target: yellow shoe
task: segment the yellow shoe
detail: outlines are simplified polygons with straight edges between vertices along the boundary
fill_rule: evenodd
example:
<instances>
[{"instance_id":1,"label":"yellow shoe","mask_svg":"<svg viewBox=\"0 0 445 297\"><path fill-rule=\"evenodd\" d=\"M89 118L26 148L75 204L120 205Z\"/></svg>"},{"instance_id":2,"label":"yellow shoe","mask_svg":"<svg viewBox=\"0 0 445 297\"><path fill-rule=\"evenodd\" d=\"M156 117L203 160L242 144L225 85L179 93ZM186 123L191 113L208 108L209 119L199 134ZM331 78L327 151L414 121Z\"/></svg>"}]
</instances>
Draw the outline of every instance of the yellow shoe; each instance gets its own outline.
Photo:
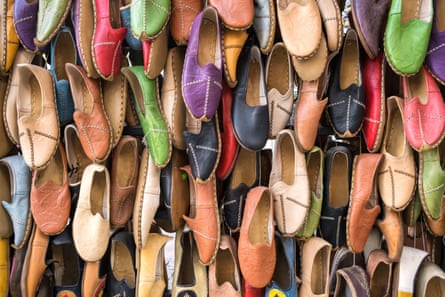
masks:
<instances>
[{"instance_id":1,"label":"yellow shoe","mask_svg":"<svg viewBox=\"0 0 445 297\"><path fill-rule=\"evenodd\" d=\"M0 238L0 296L6 296L8 295L8 291L9 269L9 239Z\"/></svg>"}]
</instances>

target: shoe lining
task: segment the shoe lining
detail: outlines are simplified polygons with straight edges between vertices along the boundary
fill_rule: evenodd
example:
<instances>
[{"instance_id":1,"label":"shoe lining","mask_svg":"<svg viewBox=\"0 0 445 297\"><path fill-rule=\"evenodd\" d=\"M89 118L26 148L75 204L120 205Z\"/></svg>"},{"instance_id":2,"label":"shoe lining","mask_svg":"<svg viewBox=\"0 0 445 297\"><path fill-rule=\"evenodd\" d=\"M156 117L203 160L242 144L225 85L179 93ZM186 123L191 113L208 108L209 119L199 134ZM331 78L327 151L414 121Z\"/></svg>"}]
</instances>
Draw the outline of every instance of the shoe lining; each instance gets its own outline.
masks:
<instances>
[{"instance_id":1,"label":"shoe lining","mask_svg":"<svg viewBox=\"0 0 445 297\"><path fill-rule=\"evenodd\" d=\"M296 167L295 161L294 146L290 135L286 134L282 134L284 136L280 137L281 147L280 152L281 160L280 164L282 173L281 180L288 185L293 185L295 181L295 165Z\"/></svg>"},{"instance_id":2,"label":"shoe lining","mask_svg":"<svg viewBox=\"0 0 445 297\"><path fill-rule=\"evenodd\" d=\"M316 295L326 294L325 289L326 291L326 282L328 278L328 273L327 268L329 264L329 254L328 256L329 251L327 247L322 247L316 254L312 265L311 280L311 286L312 292Z\"/></svg>"},{"instance_id":3,"label":"shoe lining","mask_svg":"<svg viewBox=\"0 0 445 297\"><path fill-rule=\"evenodd\" d=\"M335 153L333 157L332 165L330 174L329 193L329 205L333 208L346 206L349 201L349 176L348 178L349 170L349 166L346 154L340 153Z\"/></svg>"},{"instance_id":4,"label":"shoe lining","mask_svg":"<svg viewBox=\"0 0 445 297\"><path fill-rule=\"evenodd\" d=\"M421 3L419 3L423 0L403 0L401 6L402 4L401 13L401 19L402 25L403 25L414 19L418 18ZM429 2L427 1L422 1L425 2Z\"/></svg>"},{"instance_id":5,"label":"shoe lining","mask_svg":"<svg viewBox=\"0 0 445 297\"><path fill-rule=\"evenodd\" d=\"M287 260L286 253L284 247L281 242L281 240L276 240L276 263L274 272L272 280L276 282L281 289L286 290L290 289L291 285L291 278L296 276L290 276L291 270L289 264Z\"/></svg>"},{"instance_id":6,"label":"shoe lining","mask_svg":"<svg viewBox=\"0 0 445 297\"><path fill-rule=\"evenodd\" d=\"M361 83L359 80L359 53L357 43L356 34L348 34L344 44L341 57L340 74L340 89L343 90L354 84L360 85Z\"/></svg>"},{"instance_id":7,"label":"shoe lining","mask_svg":"<svg viewBox=\"0 0 445 297\"><path fill-rule=\"evenodd\" d=\"M259 201L254 213L249 229L248 236L250 241L252 245L259 244L264 244L269 245L271 240L270 231L269 225L271 225L270 218L270 195L268 191L264 191Z\"/></svg>"},{"instance_id":8,"label":"shoe lining","mask_svg":"<svg viewBox=\"0 0 445 297\"><path fill-rule=\"evenodd\" d=\"M182 249L183 247L181 258L181 262L179 268L177 284L181 286L193 286L195 283L194 267L193 260L192 241L191 234L188 232L183 234L181 241Z\"/></svg>"},{"instance_id":9,"label":"shoe lining","mask_svg":"<svg viewBox=\"0 0 445 297\"><path fill-rule=\"evenodd\" d=\"M135 273L133 267L133 263L130 252L127 246L122 242L116 241L112 241L111 246L111 255L110 259L111 265L111 269L117 281L121 281L125 279L131 289L135 287Z\"/></svg>"},{"instance_id":10,"label":"shoe lining","mask_svg":"<svg viewBox=\"0 0 445 297\"><path fill-rule=\"evenodd\" d=\"M110 19L110 24L113 29L117 29L121 27L120 16L120 0L110 0L109 2L110 16L109 21Z\"/></svg>"},{"instance_id":11,"label":"shoe lining","mask_svg":"<svg viewBox=\"0 0 445 297\"><path fill-rule=\"evenodd\" d=\"M385 296L387 291L389 292L388 284L388 280L390 276L390 274L389 265L386 264L382 262L380 263L379 263L374 273L373 277L374 277L370 291L371 291L373 296Z\"/></svg>"},{"instance_id":12,"label":"shoe lining","mask_svg":"<svg viewBox=\"0 0 445 297\"><path fill-rule=\"evenodd\" d=\"M93 215L100 214L103 219L107 219L106 205L104 204L106 187L105 176L105 172L95 172L94 175L93 180L91 184L91 211Z\"/></svg>"},{"instance_id":13,"label":"shoe lining","mask_svg":"<svg viewBox=\"0 0 445 297\"><path fill-rule=\"evenodd\" d=\"M202 22L200 29L199 35L198 54L198 64L202 67L209 63L215 64L216 54L216 46L217 28L216 24L213 20L208 18L204 16Z\"/></svg>"},{"instance_id":14,"label":"shoe lining","mask_svg":"<svg viewBox=\"0 0 445 297\"><path fill-rule=\"evenodd\" d=\"M29 84L31 93L30 95L31 97L31 105L24 108L30 108L29 112L31 117L36 119L40 117L42 110L42 99L39 83L37 79L34 75L29 76L30 82Z\"/></svg>"},{"instance_id":15,"label":"shoe lining","mask_svg":"<svg viewBox=\"0 0 445 297\"><path fill-rule=\"evenodd\" d=\"M315 193L319 198L321 194L320 189L321 191L320 183L321 185L321 179L319 178L320 174L320 164L321 160L320 159L321 157L320 152L315 152L310 154L310 158L308 163L307 164L307 169L309 181L310 190Z\"/></svg>"},{"instance_id":16,"label":"shoe lining","mask_svg":"<svg viewBox=\"0 0 445 297\"><path fill-rule=\"evenodd\" d=\"M57 42L54 49L54 61L50 61L55 65L52 65L56 74L58 80L68 80L68 77L66 73L65 66L66 63L70 63L75 64L76 58L76 53L71 35L69 32L60 31L60 32L57 38Z\"/></svg>"},{"instance_id":17,"label":"shoe lining","mask_svg":"<svg viewBox=\"0 0 445 297\"><path fill-rule=\"evenodd\" d=\"M216 281L219 287L226 282L230 283L237 292L240 289L235 279L235 265L233 257L229 249L219 249L217 255L215 259Z\"/></svg>"},{"instance_id":18,"label":"shoe lining","mask_svg":"<svg viewBox=\"0 0 445 297\"><path fill-rule=\"evenodd\" d=\"M438 31L440 32L445 30L445 1L436 1L436 8L434 12L436 18L437 30Z\"/></svg>"},{"instance_id":19,"label":"shoe lining","mask_svg":"<svg viewBox=\"0 0 445 297\"><path fill-rule=\"evenodd\" d=\"M38 171L37 176L38 174L38 177L36 181L36 187L40 187L41 186L45 183L49 181L52 181L57 185L61 186L64 182L63 178L64 174L63 168L62 165L62 158L60 149L57 149L55 154L54 156L48 164L47 167L42 170Z\"/></svg>"},{"instance_id":20,"label":"shoe lining","mask_svg":"<svg viewBox=\"0 0 445 297\"><path fill-rule=\"evenodd\" d=\"M445 296L445 281L441 279L442 278L436 276L436 277L431 278L426 287L425 296L432 297L441 297Z\"/></svg>"},{"instance_id":21,"label":"shoe lining","mask_svg":"<svg viewBox=\"0 0 445 297\"><path fill-rule=\"evenodd\" d=\"M128 171L133 169L136 165L137 161L137 154L136 149L133 142L128 142L121 148L120 154L117 158L117 183L119 187L128 187L133 177Z\"/></svg>"},{"instance_id":22,"label":"shoe lining","mask_svg":"<svg viewBox=\"0 0 445 297\"><path fill-rule=\"evenodd\" d=\"M62 245L52 245L51 252L52 250L52 256L54 260L54 273L55 285L60 287L63 286L73 286L77 285L80 279L80 269L79 264L77 261L76 251L73 245L67 244Z\"/></svg>"},{"instance_id":23,"label":"shoe lining","mask_svg":"<svg viewBox=\"0 0 445 297\"><path fill-rule=\"evenodd\" d=\"M240 184L243 183L250 187L254 186L256 179L256 171L257 173L256 164L256 152L250 151L243 148L240 148L234 168L232 172L231 183L230 189L236 187Z\"/></svg>"},{"instance_id":24,"label":"shoe lining","mask_svg":"<svg viewBox=\"0 0 445 297\"><path fill-rule=\"evenodd\" d=\"M2 164L0 164L0 189L2 189L2 193L4 193L1 198L1 201L5 201L10 202L11 195L11 191L10 184L11 186L10 180L9 171L7 167Z\"/></svg>"},{"instance_id":25,"label":"shoe lining","mask_svg":"<svg viewBox=\"0 0 445 297\"><path fill-rule=\"evenodd\" d=\"M279 47L274 50L269 66L269 70L267 84L267 89L269 90L275 87L279 92L279 93L283 95L287 92L289 79L288 55L286 48L284 47Z\"/></svg>"},{"instance_id":26,"label":"shoe lining","mask_svg":"<svg viewBox=\"0 0 445 297\"><path fill-rule=\"evenodd\" d=\"M158 281L163 280L165 275L165 273L164 268L165 270L164 250L162 246L158 251L156 260L155 275L155 282Z\"/></svg>"},{"instance_id":27,"label":"shoe lining","mask_svg":"<svg viewBox=\"0 0 445 297\"><path fill-rule=\"evenodd\" d=\"M388 140L386 144L386 149L388 153L394 156L400 156L404 153L405 139L405 134L400 131L404 131L403 122L401 113L398 108L396 102L394 102L394 108L388 112L392 113L389 117L388 116L389 120L387 124L389 129L389 134L387 138Z\"/></svg>"},{"instance_id":28,"label":"shoe lining","mask_svg":"<svg viewBox=\"0 0 445 297\"><path fill-rule=\"evenodd\" d=\"M421 70L413 76L407 78L408 82L408 90L409 94L407 99L409 100L415 97L419 98L420 103L425 104L427 103L428 99L426 84L425 77L423 70Z\"/></svg>"}]
</instances>

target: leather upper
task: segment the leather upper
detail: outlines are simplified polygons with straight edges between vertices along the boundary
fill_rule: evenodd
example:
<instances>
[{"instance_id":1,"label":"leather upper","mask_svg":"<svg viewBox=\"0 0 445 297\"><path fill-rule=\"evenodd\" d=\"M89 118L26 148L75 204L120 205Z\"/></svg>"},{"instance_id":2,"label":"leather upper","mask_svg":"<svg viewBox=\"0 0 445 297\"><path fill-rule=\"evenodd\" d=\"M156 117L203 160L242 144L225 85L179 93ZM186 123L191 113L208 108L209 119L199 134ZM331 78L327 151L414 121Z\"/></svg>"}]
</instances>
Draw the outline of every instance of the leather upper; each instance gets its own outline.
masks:
<instances>
[{"instance_id":1,"label":"leather upper","mask_svg":"<svg viewBox=\"0 0 445 297\"><path fill-rule=\"evenodd\" d=\"M399 286L393 288L393 292L401 296L405 295L412 296L414 291L418 271L422 263L428 255L428 253L422 250L416 249L412 247L404 246L402 252L399 264L397 268L394 276L395 282Z\"/></svg>"},{"instance_id":2,"label":"leather upper","mask_svg":"<svg viewBox=\"0 0 445 297\"><path fill-rule=\"evenodd\" d=\"M430 71L434 76L442 85L445 84L445 61L443 58L445 54L445 29L443 20L444 18L444 10L445 10L443 2L435 0L433 2L434 12L434 16L431 33L428 46L428 50L426 55L425 62L427 66Z\"/></svg>"},{"instance_id":3,"label":"leather upper","mask_svg":"<svg viewBox=\"0 0 445 297\"><path fill-rule=\"evenodd\" d=\"M25 49L27 49L32 52L36 52L39 51L33 40L36 35L37 25L37 18L39 2L38 0L31 1L23 0L15 0L14 3L14 8L13 17L15 30L21 43Z\"/></svg>"},{"instance_id":4,"label":"leather upper","mask_svg":"<svg viewBox=\"0 0 445 297\"><path fill-rule=\"evenodd\" d=\"M171 3L170 30L171 35L177 45L186 45L188 41L190 34L190 29L195 18L203 8L203 4L201 0L190 0L186 2L179 0L172 0Z\"/></svg>"},{"instance_id":5,"label":"leather upper","mask_svg":"<svg viewBox=\"0 0 445 297\"><path fill-rule=\"evenodd\" d=\"M149 79L154 79L159 76L165 67L167 59L168 51L168 34L167 30L163 30L154 40L142 40L142 51L145 73Z\"/></svg>"},{"instance_id":6,"label":"leather upper","mask_svg":"<svg viewBox=\"0 0 445 297\"><path fill-rule=\"evenodd\" d=\"M209 4L213 6L217 9L219 16L226 27L236 30L241 30L246 29L252 25L254 14L254 0L209 0Z\"/></svg>"},{"instance_id":7,"label":"leather upper","mask_svg":"<svg viewBox=\"0 0 445 297\"><path fill-rule=\"evenodd\" d=\"M293 67L301 80L306 81L313 81L319 79L323 74L326 70L328 61L334 53L328 56L328 51L325 34L322 32L319 49L316 54L308 59L299 59L292 55L292 63Z\"/></svg>"},{"instance_id":8,"label":"leather upper","mask_svg":"<svg viewBox=\"0 0 445 297\"><path fill-rule=\"evenodd\" d=\"M131 2L129 2L129 3L120 7L120 15L122 23L122 26L126 28L127 30L125 37L125 42L131 49L136 50L140 50L142 49L142 45L141 41L132 34L131 25Z\"/></svg>"},{"instance_id":9,"label":"leather upper","mask_svg":"<svg viewBox=\"0 0 445 297\"><path fill-rule=\"evenodd\" d=\"M345 296L347 291L353 292L351 297L364 297L370 295L369 284L369 278L364 269L357 265L352 266L337 270L337 281L334 296L335 297Z\"/></svg>"},{"instance_id":10,"label":"leather upper","mask_svg":"<svg viewBox=\"0 0 445 297\"><path fill-rule=\"evenodd\" d=\"M14 11L14 0L7 0L4 5L0 8L1 15L5 17L7 20L2 22L1 27L0 39L2 42L0 48L0 71L6 73L9 71L13 64L19 45L19 39L15 30L14 25L14 21L13 17Z\"/></svg>"},{"instance_id":11,"label":"leather upper","mask_svg":"<svg viewBox=\"0 0 445 297\"><path fill-rule=\"evenodd\" d=\"M433 296L431 297L441 296L445 294L445 274L443 270L436 264L426 261L425 261L420 268L418 272L416 283L415 291L417 296ZM433 290L433 283L435 288Z\"/></svg>"},{"instance_id":12,"label":"leather upper","mask_svg":"<svg viewBox=\"0 0 445 297\"><path fill-rule=\"evenodd\" d=\"M34 39L34 44L40 47L42 47L49 43L52 38L57 34L57 32L63 24L67 16L71 6L71 0L59 0L55 1L45 0L39 0L38 10L37 14L36 35Z\"/></svg>"},{"instance_id":13,"label":"leather upper","mask_svg":"<svg viewBox=\"0 0 445 297\"><path fill-rule=\"evenodd\" d=\"M259 44L260 49L262 53L267 54L269 53L273 45L275 37L276 31L277 22L276 17L275 0L254 0L254 14L253 25Z\"/></svg>"},{"instance_id":14,"label":"leather upper","mask_svg":"<svg viewBox=\"0 0 445 297\"><path fill-rule=\"evenodd\" d=\"M227 83L231 88L235 87L238 82L237 75L237 66L239 57L246 42L249 36L246 30L237 31L224 28L223 27L221 35L222 36L223 56L223 63L224 69L225 79Z\"/></svg>"},{"instance_id":15,"label":"leather upper","mask_svg":"<svg viewBox=\"0 0 445 297\"><path fill-rule=\"evenodd\" d=\"M377 225L384 236L385 236L388 254L388 257L393 261L399 261L403 245L403 223L402 218L400 213L393 210L386 206L381 209L383 214L381 219L377 219Z\"/></svg>"},{"instance_id":16,"label":"leather upper","mask_svg":"<svg viewBox=\"0 0 445 297\"><path fill-rule=\"evenodd\" d=\"M335 52L339 50L342 44L343 38L343 22L339 5L338 1L334 0L327 1L317 1L325 32L326 32L327 46L330 52ZM352 0L351 3L352 6Z\"/></svg>"},{"instance_id":17,"label":"leather upper","mask_svg":"<svg viewBox=\"0 0 445 297\"><path fill-rule=\"evenodd\" d=\"M368 257L366 270L369 276L369 284L370 292L371 296L379 296L386 297L390 296L391 291L392 277L393 268L392 261L388 257L385 251L381 249L378 249L371 252Z\"/></svg>"},{"instance_id":18,"label":"leather upper","mask_svg":"<svg viewBox=\"0 0 445 297\"><path fill-rule=\"evenodd\" d=\"M137 37L141 39L153 39L157 37L167 24L170 16L171 8L171 1L167 0L159 0L151 1L143 0L141 1L133 1L130 9L131 19L131 27L133 34Z\"/></svg>"}]
</instances>

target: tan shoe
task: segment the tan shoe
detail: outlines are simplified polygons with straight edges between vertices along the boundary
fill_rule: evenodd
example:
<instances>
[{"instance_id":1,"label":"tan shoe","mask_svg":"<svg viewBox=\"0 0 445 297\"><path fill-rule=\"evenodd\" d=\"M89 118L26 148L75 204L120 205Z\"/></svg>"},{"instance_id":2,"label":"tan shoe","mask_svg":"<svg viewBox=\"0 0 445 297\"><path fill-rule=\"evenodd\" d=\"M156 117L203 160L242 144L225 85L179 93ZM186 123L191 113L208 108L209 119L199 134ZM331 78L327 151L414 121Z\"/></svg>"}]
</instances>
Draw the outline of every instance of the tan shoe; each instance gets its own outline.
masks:
<instances>
[{"instance_id":1,"label":"tan shoe","mask_svg":"<svg viewBox=\"0 0 445 297\"><path fill-rule=\"evenodd\" d=\"M87 297L91 297L102 296L106 283L106 272L101 262L97 261L98 262L85 262L85 263L82 275L82 296Z\"/></svg>"},{"instance_id":2,"label":"tan shoe","mask_svg":"<svg viewBox=\"0 0 445 297\"><path fill-rule=\"evenodd\" d=\"M343 41L343 28L341 12L339 5L337 0L318 0L317 3L319 8L323 23L327 38L327 45L330 52L337 52L340 48Z\"/></svg>"},{"instance_id":3,"label":"tan shoe","mask_svg":"<svg viewBox=\"0 0 445 297\"><path fill-rule=\"evenodd\" d=\"M388 257L393 261L397 262L400 258L402 250L403 244L403 224L401 214L392 210L392 209L386 206L382 208L383 215L383 219L377 219L377 225L384 236L385 237L388 254Z\"/></svg>"},{"instance_id":4,"label":"tan shoe","mask_svg":"<svg viewBox=\"0 0 445 297\"><path fill-rule=\"evenodd\" d=\"M318 80L322 76L326 69L328 62L329 58L328 51L325 34L322 31L322 34L319 48L316 54L311 57L307 59L296 59L298 58L292 55L292 64L299 78L305 81L311 81Z\"/></svg>"}]
</instances>

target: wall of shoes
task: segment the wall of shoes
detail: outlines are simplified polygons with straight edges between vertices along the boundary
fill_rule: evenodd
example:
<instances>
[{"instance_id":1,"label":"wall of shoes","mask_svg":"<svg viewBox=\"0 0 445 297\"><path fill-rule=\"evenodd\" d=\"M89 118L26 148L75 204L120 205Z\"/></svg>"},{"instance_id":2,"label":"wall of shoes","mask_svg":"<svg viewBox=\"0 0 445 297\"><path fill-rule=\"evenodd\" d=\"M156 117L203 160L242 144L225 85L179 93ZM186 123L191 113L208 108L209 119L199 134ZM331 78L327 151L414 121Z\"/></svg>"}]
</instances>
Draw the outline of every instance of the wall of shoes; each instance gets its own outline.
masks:
<instances>
[{"instance_id":1,"label":"wall of shoes","mask_svg":"<svg viewBox=\"0 0 445 297\"><path fill-rule=\"evenodd\" d=\"M280 296L428 297L445 296L445 25L445 0L187 0L2 0L0 7L0 107L2 116L0 131L0 297L97 297L157 297Z\"/></svg>"}]
</instances>

